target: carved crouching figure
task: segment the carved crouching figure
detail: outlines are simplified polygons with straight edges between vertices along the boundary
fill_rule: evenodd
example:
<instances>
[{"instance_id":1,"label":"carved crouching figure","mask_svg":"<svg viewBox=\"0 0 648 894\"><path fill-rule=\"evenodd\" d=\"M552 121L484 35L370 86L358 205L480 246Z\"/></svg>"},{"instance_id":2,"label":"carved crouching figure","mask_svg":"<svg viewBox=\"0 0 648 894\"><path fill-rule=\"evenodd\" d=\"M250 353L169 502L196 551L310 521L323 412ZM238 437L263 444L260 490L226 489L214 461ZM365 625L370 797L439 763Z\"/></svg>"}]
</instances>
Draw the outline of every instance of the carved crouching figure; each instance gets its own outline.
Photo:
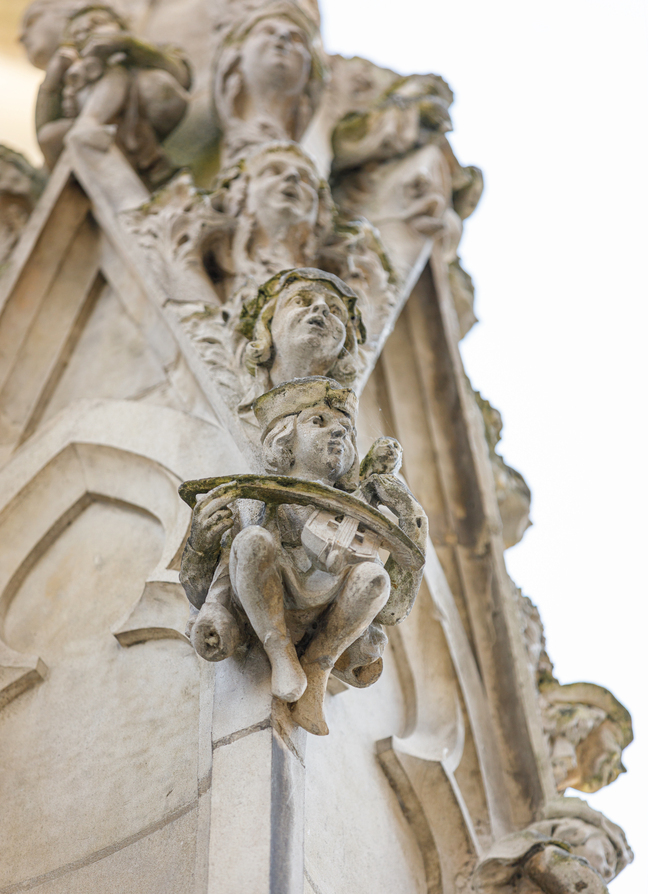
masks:
<instances>
[{"instance_id":1,"label":"carved crouching figure","mask_svg":"<svg viewBox=\"0 0 648 894\"><path fill-rule=\"evenodd\" d=\"M417 589L397 592L398 606L392 607L390 575L379 559L378 549L384 539L364 502L346 494L353 516L330 511L331 504L322 505L321 484L336 502L336 493L353 491L358 484L358 458L355 443L356 395L329 378L314 377L287 383L262 396L253 407L262 429L262 443L267 472L290 477L281 479L256 478L256 489L245 494L266 501L263 511L245 519L245 508L228 508L233 502L231 485L221 483L197 501L189 540L183 558L181 579L189 600L199 611L189 629L195 649L208 660L220 660L232 654L252 630L263 646L272 666L271 687L273 696L293 704L293 721L315 735L328 734L323 705L329 675L337 667L339 676L356 686L366 686L379 676L385 638L379 622L395 623L408 613ZM403 486L400 500L409 495L407 512L401 504L400 535L409 522L420 534L416 544L404 537L421 560L427 529L424 512ZM262 488L270 483L294 481L290 493L272 502ZM368 522L357 522L366 510ZM391 524L376 512L383 525ZM293 493L296 503L286 503Z\"/></svg>"},{"instance_id":2,"label":"carved crouching figure","mask_svg":"<svg viewBox=\"0 0 648 894\"><path fill-rule=\"evenodd\" d=\"M86 140L99 149L106 149L112 138L111 125L118 145L149 186L155 186L167 179L174 170L158 144L180 123L188 104L187 90L191 81L188 65L180 53L169 48L161 49L141 41L129 32L125 22L110 5L89 4L72 11L56 50L46 61L46 75L39 91L36 110L37 137L49 168L53 167L62 151L65 138L77 119L82 120ZM24 23L23 41L31 54L41 63L51 51L51 45L34 48L28 31L42 21L46 6L34 22L27 14Z\"/></svg>"}]
</instances>

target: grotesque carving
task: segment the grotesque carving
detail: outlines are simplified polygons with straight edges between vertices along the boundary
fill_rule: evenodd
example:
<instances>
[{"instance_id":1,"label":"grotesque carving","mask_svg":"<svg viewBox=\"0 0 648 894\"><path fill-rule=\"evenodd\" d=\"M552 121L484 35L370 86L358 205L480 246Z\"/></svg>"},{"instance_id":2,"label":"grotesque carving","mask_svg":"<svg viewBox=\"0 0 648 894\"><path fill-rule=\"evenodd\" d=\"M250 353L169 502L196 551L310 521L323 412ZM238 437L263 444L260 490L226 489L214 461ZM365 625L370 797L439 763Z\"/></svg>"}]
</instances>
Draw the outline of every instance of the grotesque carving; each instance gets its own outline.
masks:
<instances>
[{"instance_id":1,"label":"grotesque carving","mask_svg":"<svg viewBox=\"0 0 648 894\"><path fill-rule=\"evenodd\" d=\"M591 683L577 683L562 685L556 682L544 684L539 690L544 727L549 741L556 784L559 792L571 787L584 792L594 792L613 782L625 769L622 762L622 752L633 739L630 714L607 689Z\"/></svg>"},{"instance_id":2,"label":"grotesque carving","mask_svg":"<svg viewBox=\"0 0 648 894\"><path fill-rule=\"evenodd\" d=\"M324 70L319 49L317 24L295 3L284 0L276 0L255 10L248 10L235 22L226 26L218 36L219 44L215 63L213 92L215 107L224 133L222 155L225 162L231 162L252 146L274 140L298 140L306 128L317 105L323 84Z\"/></svg>"},{"instance_id":3,"label":"grotesque carving","mask_svg":"<svg viewBox=\"0 0 648 894\"><path fill-rule=\"evenodd\" d=\"M496 843L477 865L473 878L473 889L480 894L504 894L509 891L524 894L563 894L579 891L595 894L605 894L609 882L634 858L622 830L603 815L576 798L563 798L546 805L543 818L522 831L514 833Z\"/></svg>"},{"instance_id":4,"label":"grotesque carving","mask_svg":"<svg viewBox=\"0 0 648 894\"><path fill-rule=\"evenodd\" d=\"M501 439L503 424L500 412L478 393L474 392L477 403L481 411L484 422L484 428L495 485L496 493L502 524L502 533L505 549L519 543L530 524L531 492L523 477L518 471L507 465L501 455L497 452L496 448Z\"/></svg>"},{"instance_id":5,"label":"grotesque carving","mask_svg":"<svg viewBox=\"0 0 648 894\"><path fill-rule=\"evenodd\" d=\"M62 150L65 137L77 119L83 120L88 140L101 149L112 136L103 126L112 125L118 144L132 164L150 185L155 185L168 178L173 169L158 145L177 125L186 111L190 78L188 65L180 53L167 48L163 50L140 41L128 31L126 24L111 5L75 5L69 9L63 34L57 39L64 7L40 4L26 13L22 39L31 58L46 66L46 75L39 91L36 112L36 125L38 140L49 167L53 167Z\"/></svg>"},{"instance_id":6,"label":"grotesque carving","mask_svg":"<svg viewBox=\"0 0 648 894\"><path fill-rule=\"evenodd\" d=\"M397 284L376 230L366 220L344 217L335 209L327 183L319 178L313 160L294 142L273 142L254 149L218 177L211 196L195 188L188 174L180 175L137 212L127 214L127 222L147 252L182 323L204 354L205 346L231 339L230 328L237 322L244 306L255 303L258 289L274 274L293 268L316 267L334 274L354 289L366 325L368 350L376 348L397 303ZM228 349L220 350L215 356L209 347L210 364L227 366Z\"/></svg>"},{"instance_id":7,"label":"grotesque carving","mask_svg":"<svg viewBox=\"0 0 648 894\"><path fill-rule=\"evenodd\" d=\"M45 184L46 179L43 173L37 170L20 153L0 144L0 273L22 231Z\"/></svg>"},{"instance_id":8,"label":"grotesque carving","mask_svg":"<svg viewBox=\"0 0 648 894\"><path fill-rule=\"evenodd\" d=\"M547 654L543 626L537 609L530 600L518 591L526 647L531 671L537 683L544 730L549 747L554 775L558 792L570 787L585 792L595 792L614 781L625 769L622 762L622 752L633 740L632 722L629 712L607 689L592 683L560 684L553 674L553 667Z\"/></svg>"},{"instance_id":9,"label":"grotesque carving","mask_svg":"<svg viewBox=\"0 0 648 894\"><path fill-rule=\"evenodd\" d=\"M395 442L377 445L365 465L360 499L349 492L358 487L358 458L355 443L356 396L331 379L315 377L289 382L263 395L253 406L259 425L267 473L289 476L285 478L208 479L184 484L180 492L191 505L196 500L191 534L183 558L181 578L190 602L199 610L190 624L191 639L200 655L210 660L222 660L256 634L272 665L272 695L294 704L293 720L312 733L324 736L328 731L322 707L328 678L333 669L355 686L366 686L379 676L385 639L379 623L396 623L408 614L416 594L415 579L419 584L428 524L422 509L394 475L401 453ZM407 592L403 576L396 580L396 592L390 596L390 575L380 562L379 547L387 547L398 566L414 570ZM241 508L230 509L236 497L253 497L265 504L255 518ZM365 501L398 504L399 528ZM416 542L405 534L408 529L415 534Z\"/></svg>"},{"instance_id":10,"label":"grotesque carving","mask_svg":"<svg viewBox=\"0 0 648 894\"><path fill-rule=\"evenodd\" d=\"M448 110L454 96L443 79L435 75L396 78L387 90L364 110L347 113L333 131L333 193L340 206L365 216L379 228L399 275L405 280L430 237L441 243L441 257L451 268L450 284L460 320L461 336L466 333L475 320L472 308L473 294L469 278L461 268L457 251L463 228L462 222L475 208L483 187L481 172L474 167L461 168L444 134L452 128Z\"/></svg>"}]
</instances>

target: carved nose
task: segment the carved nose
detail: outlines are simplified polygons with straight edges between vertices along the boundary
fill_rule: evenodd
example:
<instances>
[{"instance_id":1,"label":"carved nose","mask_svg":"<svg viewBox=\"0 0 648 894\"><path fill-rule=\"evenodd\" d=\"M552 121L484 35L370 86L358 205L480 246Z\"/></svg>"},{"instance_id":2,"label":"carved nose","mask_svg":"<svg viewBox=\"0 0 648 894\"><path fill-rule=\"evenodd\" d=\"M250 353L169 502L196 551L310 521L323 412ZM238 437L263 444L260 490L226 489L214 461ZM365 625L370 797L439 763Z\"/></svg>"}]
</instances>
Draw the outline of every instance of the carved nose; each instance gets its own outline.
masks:
<instances>
[{"instance_id":1,"label":"carved nose","mask_svg":"<svg viewBox=\"0 0 648 894\"><path fill-rule=\"evenodd\" d=\"M284 178L288 183L297 184L300 178L298 172L288 170L285 175Z\"/></svg>"},{"instance_id":2,"label":"carved nose","mask_svg":"<svg viewBox=\"0 0 648 894\"><path fill-rule=\"evenodd\" d=\"M320 313L325 316L325 317L329 315L330 311L328 304L322 299L314 302L311 306L311 311Z\"/></svg>"}]
</instances>

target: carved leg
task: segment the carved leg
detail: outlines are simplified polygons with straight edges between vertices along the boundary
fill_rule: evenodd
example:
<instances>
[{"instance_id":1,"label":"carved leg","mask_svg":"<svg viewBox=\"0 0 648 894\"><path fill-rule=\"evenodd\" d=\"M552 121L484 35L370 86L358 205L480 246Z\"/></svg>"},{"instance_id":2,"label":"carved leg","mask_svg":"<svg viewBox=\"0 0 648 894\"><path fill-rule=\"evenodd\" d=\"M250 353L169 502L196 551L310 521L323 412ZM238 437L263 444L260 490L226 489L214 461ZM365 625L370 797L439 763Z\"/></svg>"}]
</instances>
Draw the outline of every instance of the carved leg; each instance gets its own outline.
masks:
<instances>
[{"instance_id":1,"label":"carved leg","mask_svg":"<svg viewBox=\"0 0 648 894\"><path fill-rule=\"evenodd\" d=\"M302 663L308 683L306 690L294 707L293 714L294 721L308 731L317 735L328 735L323 706L328 678L333 667L340 656L366 629L387 601L390 590L389 576L383 567L375 563L365 562L352 569L342 590L323 620L319 631L306 650L302 658Z\"/></svg>"},{"instance_id":2,"label":"carved leg","mask_svg":"<svg viewBox=\"0 0 648 894\"><path fill-rule=\"evenodd\" d=\"M272 666L271 690L273 695L288 702L296 701L303 693L307 682L286 626L284 611L284 588L277 561L276 547L272 537L263 527L251 526L244 529L235 537L230 557L234 590L255 632L261 641Z\"/></svg>"}]
</instances>

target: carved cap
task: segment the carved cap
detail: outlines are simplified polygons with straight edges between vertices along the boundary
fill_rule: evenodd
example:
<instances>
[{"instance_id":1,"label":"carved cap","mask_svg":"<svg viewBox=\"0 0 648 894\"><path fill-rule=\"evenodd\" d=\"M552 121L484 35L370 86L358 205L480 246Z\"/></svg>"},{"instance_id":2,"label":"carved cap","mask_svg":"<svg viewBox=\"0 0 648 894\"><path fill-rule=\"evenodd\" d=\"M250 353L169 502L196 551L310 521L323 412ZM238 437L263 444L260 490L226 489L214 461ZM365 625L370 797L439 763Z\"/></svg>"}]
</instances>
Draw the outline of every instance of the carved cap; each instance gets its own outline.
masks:
<instances>
[{"instance_id":1,"label":"carved cap","mask_svg":"<svg viewBox=\"0 0 648 894\"><path fill-rule=\"evenodd\" d=\"M304 410L312 407L323 406L341 411L355 423L358 404L358 398L352 390L343 387L335 380L325 377L309 377L293 380L283 384L260 396L253 404L253 410L262 430L262 440L271 428L279 419L292 415L296 415Z\"/></svg>"},{"instance_id":2,"label":"carved cap","mask_svg":"<svg viewBox=\"0 0 648 894\"><path fill-rule=\"evenodd\" d=\"M256 321L265 305L278 296L286 286L299 281L305 281L324 282L330 284L343 300L347 307L349 315L349 320L355 331L357 342L362 345L366 339L366 330L360 313L356 306L358 298L355 292L344 283L340 278L333 274L316 268L296 268L282 271L274 276L259 288L257 295L246 301L242 309L237 327L238 331L250 340L253 336Z\"/></svg>"}]
</instances>

